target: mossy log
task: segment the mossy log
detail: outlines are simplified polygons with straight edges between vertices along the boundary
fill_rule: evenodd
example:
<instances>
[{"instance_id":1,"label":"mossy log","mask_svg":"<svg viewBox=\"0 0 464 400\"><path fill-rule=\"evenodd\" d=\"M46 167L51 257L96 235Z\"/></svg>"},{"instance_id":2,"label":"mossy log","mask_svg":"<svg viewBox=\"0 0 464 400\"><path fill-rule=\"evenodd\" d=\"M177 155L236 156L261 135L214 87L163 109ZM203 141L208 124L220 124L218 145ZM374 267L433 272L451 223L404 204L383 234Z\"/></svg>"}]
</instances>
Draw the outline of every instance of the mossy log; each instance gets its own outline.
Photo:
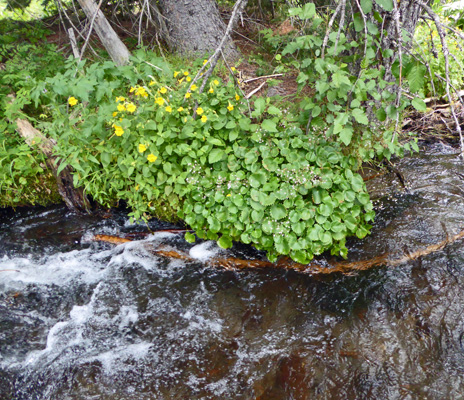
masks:
<instances>
[{"instance_id":1,"label":"mossy log","mask_svg":"<svg viewBox=\"0 0 464 400\"><path fill-rule=\"evenodd\" d=\"M62 198L69 209L78 212L90 212L90 203L82 188L75 188L73 184L72 169L67 165L58 175L57 171L60 164L54 155L53 150L56 143L53 140L46 137L39 131L33 127L29 121L18 118L16 121L18 133L31 148L37 147L46 157L46 161L47 165L54 175L56 179L59 194Z\"/></svg>"}]
</instances>

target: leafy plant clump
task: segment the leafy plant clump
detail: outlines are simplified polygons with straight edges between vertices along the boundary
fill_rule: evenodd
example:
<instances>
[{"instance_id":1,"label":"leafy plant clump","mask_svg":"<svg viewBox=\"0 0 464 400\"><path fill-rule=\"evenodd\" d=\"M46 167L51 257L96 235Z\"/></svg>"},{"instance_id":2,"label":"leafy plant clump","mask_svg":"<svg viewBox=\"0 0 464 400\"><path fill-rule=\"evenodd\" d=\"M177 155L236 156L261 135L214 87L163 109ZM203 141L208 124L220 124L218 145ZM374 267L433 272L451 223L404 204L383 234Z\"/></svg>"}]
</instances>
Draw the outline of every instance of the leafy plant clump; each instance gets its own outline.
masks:
<instances>
[{"instance_id":1,"label":"leafy plant clump","mask_svg":"<svg viewBox=\"0 0 464 400\"><path fill-rule=\"evenodd\" d=\"M353 234L363 238L368 232L374 213L362 179L354 170L359 166L355 156L342 154L343 143L327 139L323 134L316 132L307 134L295 117L284 112L263 99L257 99L253 105L254 111L249 116L248 108L231 79L227 82L213 76L202 94L195 85L188 89L194 68L173 68L161 59L139 52L130 66L117 68L110 62L92 64L86 68L81 65L76 75L74 61L68 61L67 71L41 82L31 96L46 117L39 124L39 128L57 141L57 151L63 161L61 168L68 164L76 171L74 181L101 204L113 205L119 200L125 200L132 209L133 218L149 218L152 214L165 218L175 213L194 229L198 237L217 240L220 246L227 248L235 241L249 243L268 252L269 259L274 260L279 254L287 254L297 261L304 262L328 249L334 254L346 255L345 238ZM187 233L187 240L194 240L194 236Z\"/></svg>"},{"instance_id":2,"label":"leafy plant clump","mask_svg":"<svg viewBox=\"0 0 464 400\"><path fill-rule=\"evenodd\" d=\"M294 113L273 105L270 99L259 98L249 107L231 78L226 80L212 76L202 93L190 80L203 61L198 59L192 66L178 65L174 68L166 61L142 50L137 52L130 65L117 68L110 62L77 65L73 59L68 60L65 71L40 82L27 98L17 98L20 104L40 110L43 116L37 127L56 140L62 168L69 164L75 171L74 184L80 186L99 203L110 206L123 199L133 209L132 217L146 219L154 215L166 219L181 218L194 229L198 238L216 240L221 247L229 248L234 240L248 243L266 251L271 262L281 255L288 255L297 262L306 263L315 255L330 250L332 254L347 256L346 237L354 235L361 238L368 234L374 215L373 207L361 177L357 172L362 162L377 156L389 158L393 154L402 154L404 149L417 148L416 143L400 145L392 122L411 101L396 98L390 89L392 83L384 80L384 70L376 62L377 31L363 39L368 43L363 60L355 60L349 51L360 44L343 36L330 35L324 58L320 51L323 40L318 29L323 20L315 17L314 3L290 11L312 26L307 34L288 41L282 54L292 66L300 69L298 80L301 86L311 85L314 95L303 100ZM354 62L361 66L360 72L350 70L349 65ZM423 101L414 98L412 106L423 107ZM195 235L187 233L186 240L195 241Z\"/></svg>"}]
</instances>

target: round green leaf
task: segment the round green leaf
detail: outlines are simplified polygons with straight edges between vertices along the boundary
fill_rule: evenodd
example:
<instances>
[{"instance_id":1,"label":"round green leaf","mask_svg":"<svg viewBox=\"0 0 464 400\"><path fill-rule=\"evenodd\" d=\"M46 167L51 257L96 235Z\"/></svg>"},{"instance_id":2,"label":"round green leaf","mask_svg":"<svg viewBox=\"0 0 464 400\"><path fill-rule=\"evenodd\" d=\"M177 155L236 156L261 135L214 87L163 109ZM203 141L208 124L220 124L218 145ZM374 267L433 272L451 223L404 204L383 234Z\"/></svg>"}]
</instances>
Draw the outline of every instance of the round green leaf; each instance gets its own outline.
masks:
<instances>
[{"instance_id":1,"label":"round green leaf","mask_svg":"<svg viewBox=\"0 0 464 400\"><path fill-rule=\"evenodd\" d=\"M271 207L271 211L270 212L273 219L279 220L284 218L287 216L287 212L284 206L280 204L275 204Z\"/></svg>"}]
</instances>

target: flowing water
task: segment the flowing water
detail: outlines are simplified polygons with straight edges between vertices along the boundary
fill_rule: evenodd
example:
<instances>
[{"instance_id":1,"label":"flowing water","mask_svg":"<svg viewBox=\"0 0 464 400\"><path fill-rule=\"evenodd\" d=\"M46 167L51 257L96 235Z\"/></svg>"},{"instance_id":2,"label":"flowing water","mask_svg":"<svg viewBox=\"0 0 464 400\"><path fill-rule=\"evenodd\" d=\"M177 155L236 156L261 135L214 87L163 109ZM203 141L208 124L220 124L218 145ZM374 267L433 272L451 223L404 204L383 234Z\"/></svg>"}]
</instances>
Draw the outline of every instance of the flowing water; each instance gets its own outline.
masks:
<instances>
[{"instance_id":1,"label":"flowing water","mask_svg":"<svg viewBox=\"0 0 464 400\"><path fill-rule=\"evenodd\" d=\"M351 276L319 276L275 269L231 271L206 267L204 260L224 253L211 242L188 246L179 235L159 232L143 240L117 246L89 242L93 233L116 234L143 229L130 224L127 216L114 214L110 219L76 216L60 207L0 214L0 399L406 399L464 399L464 250L462 240L415 261L394 268L380 267ZM409 186L405 189L393 173L369 181L370 190L376 198L377 219L372 235L364 240L350 240L350 260L371 258L386 252L401 255L438 242L464 229L464 163L445 145L435 145L420 156L406 158L397 165ZM198 262L172 261L155 255L150 251L162 243L187 252Z\"/></svg>"}]
</instances>

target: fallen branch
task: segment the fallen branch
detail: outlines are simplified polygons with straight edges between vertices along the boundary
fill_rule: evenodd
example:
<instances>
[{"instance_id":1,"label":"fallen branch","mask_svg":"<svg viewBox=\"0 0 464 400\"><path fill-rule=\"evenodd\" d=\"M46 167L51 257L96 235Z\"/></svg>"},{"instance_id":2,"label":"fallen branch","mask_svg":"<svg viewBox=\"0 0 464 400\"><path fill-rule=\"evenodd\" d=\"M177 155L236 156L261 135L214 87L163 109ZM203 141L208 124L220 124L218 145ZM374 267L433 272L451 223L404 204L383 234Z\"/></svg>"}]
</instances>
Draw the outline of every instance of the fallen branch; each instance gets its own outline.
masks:
<instances>
[{"instance_id":1,"label":"fallen branch","mask_svg":"<svg viewBox=\"0 0 464 400\"><path fill-rule=\"evenodd\" d=\"M243 84L246 84L257 80L271 78L283 76L284 75L280 73L278 74L269 75L265 76L261 76L253 78L248 79L244 81L243 80Z\"/></svg>"},{"instance_id":2,"label":"fallen branch","mask_svg":"<svg viewBox=\"0 0 464 400\"><path fill-rule=\"evenodd\" d=\"M246 260L235 258L214 258L206 261L206 265L214 267L220 267L229 270L245 269L268 268L282 268L288 270L292 270L312 275L317 274L330 274L335 273L350 274L370 269L381 265L395 267L408 262L430 254L440 250L460 239L464 238L464 231L463 231L438 243L405 255L405 256L395 259L390 259L388 254L381 255L377 257L367 260L352 262L343 262L334 261L330 262L328 267L316 261L309 264L300 264L293 261L287 257L282 257L275 263L259 260ZM189 262L196 262L200 261L183 252L180 252L171 248L161 246L156 249L148 249L155 255L173 259L180 259ZM129 239L105 235L95 235L93 240L116 244L126 243L132 241Z\"/></svg>"},{"instance_id":3,"label":"fallen branch","mask_svg":"<svg viewBox=\"0 0 464 400\"><path fill-rule=\"evenodd\" d=\"M258 92L267 82L266 81L264 82L259 86L255 89L245 96L247 100L248 99L251 98L254 94Z\"/></svg>"}]
</instances>

